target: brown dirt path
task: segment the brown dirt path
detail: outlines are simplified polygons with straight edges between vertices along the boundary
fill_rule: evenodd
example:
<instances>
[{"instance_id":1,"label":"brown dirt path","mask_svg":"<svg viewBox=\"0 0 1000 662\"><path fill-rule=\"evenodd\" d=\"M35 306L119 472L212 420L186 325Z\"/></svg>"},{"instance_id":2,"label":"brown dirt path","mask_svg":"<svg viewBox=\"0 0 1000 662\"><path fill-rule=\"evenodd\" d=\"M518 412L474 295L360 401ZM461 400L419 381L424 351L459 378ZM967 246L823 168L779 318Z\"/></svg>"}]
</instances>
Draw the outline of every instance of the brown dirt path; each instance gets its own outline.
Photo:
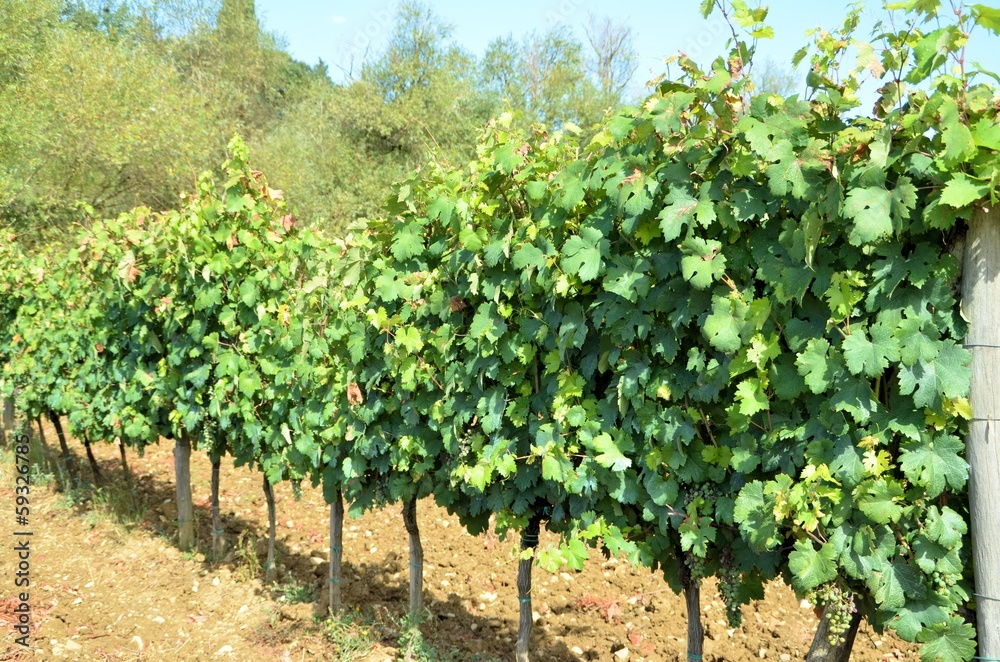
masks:
<instances>
[{"instance_id":1,"label":"brown dirt path","mask_svg":"<svg viewBox=\"0 0 1000 662\"><path fill-rule=\"evenodd\" d=\"M311 603L288 604L294 592L273 590L246 576L247 564L232 552L221 563L210 563L203 554L183 555L175 547L171 446L165 442L130 460L137 488L136 503L67 503L66 496L36 485L32 497L32 605L35 630L29 652L13 645L15 634L3 621L10 621L13 517L0 511L0 660L68 659L75 660L362 660L369 662L404 659L399 649L399 619L407 608L407 539L398 507L345 521L345 604L358 606L357 623L338 626L334 637L326 636ZM602 660L668 662L683 660L686 617L683 601L652 573L595 555L580 573L535 571L537 621L533 634L534 661ZM515 541L467 534L454 518L428 500L417 507L425 553L425 602L432 616L422 627L424 639L448 660L512 660L517 618ZM765 602L744 608L744 624L739 630L727 627L722 603L710 582L702 591L706 637L704 661L803 660L817 622L812 610L801 606L787 586L771 584ZM288 483L277 486L279 583L321 597L325 573L327 514L321 491L305 486L298 501ZM267 513L258 473L222 464L221 508L230 547L245 533L263 557ZM862 662L918 660L915 648L865 628L859 635L852 659ZM209 498L210 463L196 451L191 460L198 540L207 551L211 533ZM120 486L124 483L116 447L96 443L94 450L106 478ZM0 464L0 508L6 511L13 500L11 463ZM130 529L114 522L115 509L139 505L141 515ZM81 466L87 467L81 444L70 442ZM542 546L555 537L542 535Z\"/></svg>"}]
</instances>

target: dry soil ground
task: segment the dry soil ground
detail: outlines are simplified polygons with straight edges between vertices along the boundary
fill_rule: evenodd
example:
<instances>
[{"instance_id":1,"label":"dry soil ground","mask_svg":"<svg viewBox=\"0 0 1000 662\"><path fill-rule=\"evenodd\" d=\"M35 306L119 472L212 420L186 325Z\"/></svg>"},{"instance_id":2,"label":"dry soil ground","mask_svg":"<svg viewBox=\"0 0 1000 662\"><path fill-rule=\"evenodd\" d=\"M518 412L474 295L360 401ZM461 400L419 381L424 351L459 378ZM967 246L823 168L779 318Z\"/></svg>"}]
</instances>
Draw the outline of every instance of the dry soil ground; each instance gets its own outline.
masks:
<instances>
[{"instance_id":1,"label":"dry soil ground","mask_svg":"<svg viewBox=\"0 0 1000 662\"><path fill-rule=\"evenodd\" d=\"M353 611L340 623L314 618L314 599L323 597L328 520L321 492L305 486L298 500L288 484L277 486L279 582L275 589L252 577L254 550L263 558L266 511L259 472L223 466L221 502L230 554L219 563L176 550L172 449L166 442L130 459L135 492L126 489L116 446L95 444L95 453L110 488L97 491L57 492L55 484L33 486L31 592L33 627L29 651L16 646L10 624L13 605L13 480L9 455L0 468L0 660L68 659L91 660L361 660L368 662L403 659L406 642L400 620L407 607L407 538L397 507L345 522L345 601ZM683 660L686 614L682 598L673 594L658 576L594 554L582 572L535 572L537 622L533 632L534 661L598 660L665 661ZM428 500L418 506L425 556L425 600L431 614L421 628L424 647L415 647L415 660L512 660L517 616L515 542L490 535L472 537L455 520ZM781 583L769 587L766 601L744 608L744 626L733 630L726 624L723 605L711 583L703 589L703 620L706 630L705 661L802 660L817 620ZM914 648L866 628L858 636L853 659L863 662L918 659ZM207 550L211 533L209 502L210 465L204 454L192 455L192 476L200 549ZM70 441L85 478L90 476L80 443ZM49 445L55 443L52 429L45 427Z\"/></svg>"}]
</instances>

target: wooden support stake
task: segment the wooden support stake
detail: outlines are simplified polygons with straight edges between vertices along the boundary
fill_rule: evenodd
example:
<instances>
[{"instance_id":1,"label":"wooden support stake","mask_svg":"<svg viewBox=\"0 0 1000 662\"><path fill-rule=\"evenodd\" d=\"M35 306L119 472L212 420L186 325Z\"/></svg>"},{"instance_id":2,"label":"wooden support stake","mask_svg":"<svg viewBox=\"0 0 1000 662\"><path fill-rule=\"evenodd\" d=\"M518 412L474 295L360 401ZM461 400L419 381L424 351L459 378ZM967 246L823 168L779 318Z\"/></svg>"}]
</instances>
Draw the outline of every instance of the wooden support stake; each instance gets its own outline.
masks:
<instances>
[{"instance_id":1,"label":"wooden support stake","mask_svg":"<svg viewBox=\"0 0 1000 662\"><path fill-rule=\"evenodd\" d=\"M972 355L972 381L970 398L973 416L970 426L965 455L970 467L969 487L972 551L974 566L979 658L1000 658L1000 538L997 534L1000 529L1000 209L980 209L973 213L966 238L962 282L962 312L970 324L965 344Z\"/></svg>"},{"instance_id":2,"label":"wooden support stake","mask_svg":"<svg viewBox=\"0 0 1000 662\"><path fill-rule=\"evenodd\" d=\"M423 560L423 551L416 516L416 497L414 497L404 504L403 511L404 524L409 535L410 579L410 611L411 625L419 619L422 608Z\"/></svg>"},{"instance_id":3,"label":"wooden support stake","mask_svg":"<svg viewBox=\"0 0 1000 662\"><path fill-rule=\"evenodd\" d=\"M211 455L212 470L211 477L211 497L212 519L212 554L214 559L220 559L225 550L225 534L221 520L220 511L219 496L221 459L218 455Z\"/></svg>"},{"instance_id":4,"label":"wooden support stake","mask_svg":"<svg viewBox=\"0 0 1000 662\"><path fill-rule=\"evenodd\" d=\"M537 547L541 521L540 515L534 515L522 534L520 547L522 551L531 550L531 555L527 558L521 558L518 565L517 583L519 604L519 619L518 636L516 648L516 662L529 662L530 638L533 621L533 614L531 592L531 583L532 568L534 561L534 551Z\"/></svg>"},{"instance_id":5,"label":"wooden support stake","mask_svg":"<svg viewBox=\"0 0 1000 662\"><path fill-rule=\"evenodd\" d=\"M329 587L329 609L331 617L336 617L342 611L341 583L342 571L343 520L344 514L342 491L338 488L333 502L330 506L330 556L328 581Z\"/></svg>"},{"instance_id":6,"label":"wooden support stake","mask_svg":"<svg viewBox=\"0 0 1000 662\"><path fill-rule=\"evenodd\" d=\"M190 467L191 445L186 433L175 441L174 457L175 461L176 497L178 516L178 546L183 551L190 551L194 546L193 507L190 474Z\"/></svg>"},{"instance_id":7,"label":"wooden support stake","mask_svg":"<svg viewBox=\"0 0 1000 662\"><path fill-rule=\"evenodd\" d=\"M276 528L276 512L273 488L265 473L263 480L263 487L268 509L268 519L269 529L267 555L267 559L265 567L265 581L272 584L276 579L275 550Z\"/></svg>"}]
</instances>

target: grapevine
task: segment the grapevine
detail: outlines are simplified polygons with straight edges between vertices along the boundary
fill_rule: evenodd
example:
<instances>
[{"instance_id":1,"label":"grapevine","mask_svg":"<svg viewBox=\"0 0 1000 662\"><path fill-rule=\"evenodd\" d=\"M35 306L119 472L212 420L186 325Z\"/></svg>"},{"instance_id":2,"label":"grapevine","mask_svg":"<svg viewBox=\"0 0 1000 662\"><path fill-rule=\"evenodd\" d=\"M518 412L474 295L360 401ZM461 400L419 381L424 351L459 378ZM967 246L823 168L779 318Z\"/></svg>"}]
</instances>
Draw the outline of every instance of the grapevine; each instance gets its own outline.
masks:
<instances>
[{"instance_id":1,"label":"grapevine","mask_svg":"<svg viewBox=\"0 0 1000 662\"><path fill-rule=\"evenodd\" d=\"M908 16L909 30L876 33L894 67L866 57L847 73L836 69L856 37L856 11L836 33L822 32L799 56L810 60L809 92L803 98L756 94L743 72L753 44L741 42L705 69L682 55L672 60L680 76L660 82L640 105L615 111L586 142L574 125L520 135L509 114L490 122L470 163L457 168L430 162L398 184L381 217L358 221L344 237L328 240L300 227L236 139L220 185L206 174L172 212L143 209L91 224L65 260L24 256L12 237L0 244L0 387L29 417L55 411L92 439L121 440L138 449L168 437L261 469L269 486L283 480L320 482L338 524L342 496L354 511L403 502L416 560L421 558L414 505L431 494L472 532L523 530L520 598L529 601L530 562L541 525L561 536L562 547L541 554L546 566L580 568L592 547L657 570L697 608L699 580L716 575L731 624L776 576L827 611L831 644L847 641L860 618L922 644L926 659L970 660L975 634L962 613L971 597L965 450L970 374L957 293L962 233L975 207L995 201L1000 148L995 88L935 67L968 35L970 22L998 33L1000 19L977 5L957 11L954 25L931 30L933 1ZM860 80L870 75L884 82L873 118L856 116ZM754 40L767 32L763 14L733 5Z\"/></svg>"}]
</instances>

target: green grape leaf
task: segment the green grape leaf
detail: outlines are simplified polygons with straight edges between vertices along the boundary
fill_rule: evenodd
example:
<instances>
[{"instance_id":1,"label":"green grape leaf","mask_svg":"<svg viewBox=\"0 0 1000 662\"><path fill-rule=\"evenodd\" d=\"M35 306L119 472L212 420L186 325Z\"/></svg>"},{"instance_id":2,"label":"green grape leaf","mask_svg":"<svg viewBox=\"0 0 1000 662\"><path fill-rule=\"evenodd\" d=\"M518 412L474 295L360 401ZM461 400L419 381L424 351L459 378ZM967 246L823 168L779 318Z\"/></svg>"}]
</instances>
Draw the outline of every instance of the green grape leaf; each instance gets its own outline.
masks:
<instances>
[{"instance_id":1,"label":"green grape leaf","mask_svg":"<svg viewBox=\"0 0 1000 662\"><path fill-rule=\"evenodd\" d=\"M740 413L746 416L752 416L761 411L769 409L769 403L758 379L752 378L743 381L737 386L736 393L736 397L739 403L739 409Z\"/></svg>"},{"instance_id":2,"label":"green grape leaf","mask_svg":"<svg viewBox=\"0 0 1000 662\"><path fill-rule=\"evenodd\" d=\"M814 393L818 394L826 391L837 378L837 365L827 356L831 346L825 338L814 338L807 343L804 351L798 354L795 362L799 374L803 377L807 387Z\"/></svg>"},{"instance_id":3,"label":"green grape leaf","mask_svg":"<svg viewBox=\"0 0 1000 662\"><path fill-rule=\"evenodd\" d=\"M874 598L882 609L893 610L901 609L906 605L908 596L918 600L926 594L926 590L921 580L921 573L902 558L897 557L881 570L874 570L868 582L869 586L875 585Z\"/></svg>"},{"instance_id":4,"label":"green grape leaf","mask_svg":"<svg viewBox=\"0 0 1000 662\"><path fill-rule=\"evenodd\" d=\"M950 616L947 621L932 623L916 639L924 644L920 651L922 660L926 662L966 662L972 659L976 649L976 631L972 624L966 622L959 616Z\"/></svg>"},{"instance_id":5,"label":"green grape leaf","mask_svg":"<svg viewBox=\"0 0 1000 662\"><path fill-rule=\"evenodd\" d=\"M907 318L900 323L894 334L899 342L900 352L900 359L905 366L912 366L919 361L930 362L937 357L939 350L939 343L924 333L924 321L917 318Z\"/></svg>"},{"instance_id":6,"label":"green grape leaf","mask_svg":"<svg viewBox=\"0 0 1000 662\"><path fill-rule=\"evenodd\" d=\"M421 227L415 222L410 222L399 232L394 234L391 246L391 254L398 260L403 261L421 255L424 250L424 246Z\"/></svg>"},{"instance_id":7,"label":"green grape leaf","mask_svg":"<svg viewBox=\"0 0 1000 662\"><path fill-rule=\"evenodd\" d=\"M846 217L854 220L854 226L850 234L850 240L852 244L858 246L868 243L872 243L889 235L893 232L893 223L890 215L892 200L891 192L882 187L853 188L848 194L845 201L844 213Z\"/></svg>"},{"instance_id":8,"label":"green grape leaf","mask_svg":"<svg viewBox=\"0 0 1000 662\"><path fill-rule=\"evenodd\" d=\"M933 362L921 360L911 366L901 366L899 373L900 392L904 395L913 394L913 401L917 407L939 408L943 398L963 397L968 394L971 380L971 370L969 366L971 359L970 353L950 339L941 343L937 358Z\"/></svg>"},{"instance_id":9,"label":"green grape leaf","mask_svg":"<svg viewBox=\"0 0 1000 662\"><path fill-rule=\"evenodd\" d=\"M886 524L897 521L904 510L897 502L905 494L902 486L894 480L890 482L885 479L879 479L875 481L869 481L857 489L856 499L859 509L875 523Z\"/></svg>"},{"instance_id":10,"label":"green grape leaf","mask_svg":"<svg viewBox=\"0 0 1000 662\"><path fill-rule=\"evenodd\" d=\"M990 190L990 182L982 182L974 180L964 173L954 173L942 191L941 202L955 208L965 207L971 204L988 198Z\"/></svg>"},{"instance_id":11,"label":"green grape leaf","mask_svg":"<svg viewBox=\"0 0 1000 662\"><path fill-rule=\"evenodd\" d=\"M562 252L561 266L567 273L578 275L581 280L585 282L595 279L599 275L602 264L602 255L607 249L608 243L601 232L595 228L586 227L581 229L580 235L575 235L569 238L563 247Z\"/></svg>"},{"instance_id":12,"label":"green grape leaf","mask_svg":"<svg viewBox=\"0 0 1000 662\"><path fill-rule=\"evenodd\" d=\"M647 473L644 481L644 485L651 500L656 505L662 507L676 500L678 495L678 485L676 480L672 478L665 480L654 473Z\"/></svg>"},{"instance_id":13,"label":"green grape leaf","mask_svg":"<svg viewBox=\"0 0 1000 662\"><path fill-rule=\"evenodd\" d=\"M980 4L972 4L967 6L972 12L977 24L989 30L995 34L1000 35L1000 9L986 5Z\"/></svg>"},{"instance_id":14,"label":"green grape leaf","mask_svg":"<svg viewBox=\"0 0 1000 662\"><path fill-rule=\"evenodd\" d=\"M682 188L674 188L666 198L666 204L658 216L661 231L665 241L672 241L678 237L685 226L692 223L699 202Z\"/></svg>"},{"instance_id":15,"label":"green grape leaf","mask_svg":"<svg viewBox=\"0 0 1000 662\"><path fill-rule=\"evenodd\" d=\"M476 339L481 339L485 338L491 342L496 342L507 330L507 325L497 311L495 303L484 303L479 306L474 316L471 324L469 330L470 335Z\"/></svg>"},{"instance_id":16,"label":"green grape leaf","mask_svg":"<svg viewBox=\"0 0 1000 662\"><path fill-rule=\"evenodd\" d=\"M805 592L836 578L837 574L836 559L838 555L834 546L828 543L821 546L819 550L815 549L813 542L804 538L796 541L794 550L788 556L788 567L792 575L793 584L797 590Z\"/></svg>"},{"instance_id":17,"label":"green grape leaf","mask_svg":"<svg viewBox=\"0 0 1000 662\"><path fill-rule=\"evenodd\" d=\"M503 390L499 388L493 388L483 397L479 399L477 410L481 418L481 423L483 431L490 434L496 431L500 428L504 411L506 406Z\"/></svg>"},{"instance_id":18,"label":"green grape leaf","mask_svg":"<svg viewBox=\"0 0 1000 662\"><path fill-rule=\"evenodd\" d=\"M958 491L964 487L968 476L968 463L962 458L965 448L964 442L952 435L938 435L928 442L906 444L902 449L900 457L900 466L908 479L915 484L924 487L927 491L927 498L937 498L948 487Z\"/></svg>"},{"instance_id":19,"label":"green grape leaf","mask_svg":"<svg viewBox=\"0 0 1000 662\"><path fill-rule=\"evenodd\" d=\"M697 237L690 237L681 244L681 251L684 255L681 261L682 276L697 289L706 289L715 281L721 278L725 274L726 257L720 253L722 243L712 240L707 241Z\"/></svg>"},{"instance_id":20,"label":"green grape leaf","mask_svg":"<svg viewBox=\"0 0 1000 662\"><path fill-rule=\"evenodd\" d=\"M617 472L623 471L631 466L631 461L628 457L624 455L623 450L617 444L615 438L606 433L601 433L593 438L590 443L596 453L595 459L598 464L611 470Z\"/></svg>"},{"instance_id":21,"label":"green grape leaf","mask_svg":"<svg viewBox=\"0 0 1000 662\"><path fill-rule=\"evenodd\" d=\"M834 411L843 411L849 413L856 422L866 424L879 408L878 401L869 382L858 378L847 378L849 379L838 380L835 393L830 397L830 405Z\"/></svg>"},{"instance_id":22,"label":"green grape leaf","mask_svg":"<svg viewBox=\"0 0 1000 662\"><path fill-rule=\"evenodd\" d=\"M952 509L945 507L939 508L931 505L925 516L925 532L928 537L946 547L951 547L959 544L963 537L968 531L968 526L964 519Z\"/></svg>"},{"instance_id":23,"label":"green grape leaf","mask_svg":"<svg viewBox=\"0 0 1000 662\"><path fill-rule=\"evenodd\" d=\"M481 238L474 228L466 227L461 230L458 240L460 245L465 249L471 252L479 252L483 246L483 242Z\"/></svg>"},{"instance_id":24,"label":"green grape leaf","mask_svg":"<svg viewBox=\"0 0 1000 662\"><path fill-rule=\"evenodd\" d=\"M901 638L907 641L916 641L919 635L927 625L946 621L949 616L948 611L940 605L926 600L916 601L918 600L907 600L906 606L898 610L895 617L888 624Z\"/></svg>"},{"instance_id":25,"label":"green grape leaf","mask_svg":"<svg viewBox=\"0 0 1000 662\"><path fill-rule=\"evenodd\" d=\"M396 334L396 342L410 353L415 353L422 349L424 345L420 332L415 326L408 326L398 330Z\"/></svg>"},{"instance_id":26,"label":"green grape leaf","mask_svg":"<svg viewBox=\"0 0 1000 662\"><path fill-rule=\"evenodd\" d=\"M854 329L851 334L844 340L842 348L846 365L851 372L856 375L864 375L870 378L880 376L889 365L890 361L895 361L899 359L899 344L887 327L877 325L871 329L871 339L867 337L863 329Z\"/></svg>"},{"instance_id":27,"label":"green grape leaf","mask_svg":"<svg viewBox=\"0 0 1000 662\"><path fill-rule=\"evenodd\" d=\"M763 482L753 480L741 489L737 498L734 513L734 519L746 540L758 551L770 551L782 544L784 540L779 531L778 524L773 513L774 503L772 498L765 495Z\"/></svg>"},{"instance_id":28,"label":"green grape leaf","mask_svg":"<svg viewBox=\"0 0 1000 662\"><path fill-rule=\"evenodd\" d=\"M741 338L742 320L734 316L732 302L729 298L715 296L712 303L712 312L706 317L703 328L703 334L712 346L721 351L732 352L738 351L742 344Z\"/></svg>"},{"instance_id":29,"label":"green grape leaf","mask_svg":"<svg viewBox=\"0 0 1000 662\"><path fill-rule=\"evenodd\" d=\"M513 253L512 258L513 265L519 269L538 269L545 265L545 255L538 247L533 244L525 242L518 250Z\"/></svg>"}]
</instances>

